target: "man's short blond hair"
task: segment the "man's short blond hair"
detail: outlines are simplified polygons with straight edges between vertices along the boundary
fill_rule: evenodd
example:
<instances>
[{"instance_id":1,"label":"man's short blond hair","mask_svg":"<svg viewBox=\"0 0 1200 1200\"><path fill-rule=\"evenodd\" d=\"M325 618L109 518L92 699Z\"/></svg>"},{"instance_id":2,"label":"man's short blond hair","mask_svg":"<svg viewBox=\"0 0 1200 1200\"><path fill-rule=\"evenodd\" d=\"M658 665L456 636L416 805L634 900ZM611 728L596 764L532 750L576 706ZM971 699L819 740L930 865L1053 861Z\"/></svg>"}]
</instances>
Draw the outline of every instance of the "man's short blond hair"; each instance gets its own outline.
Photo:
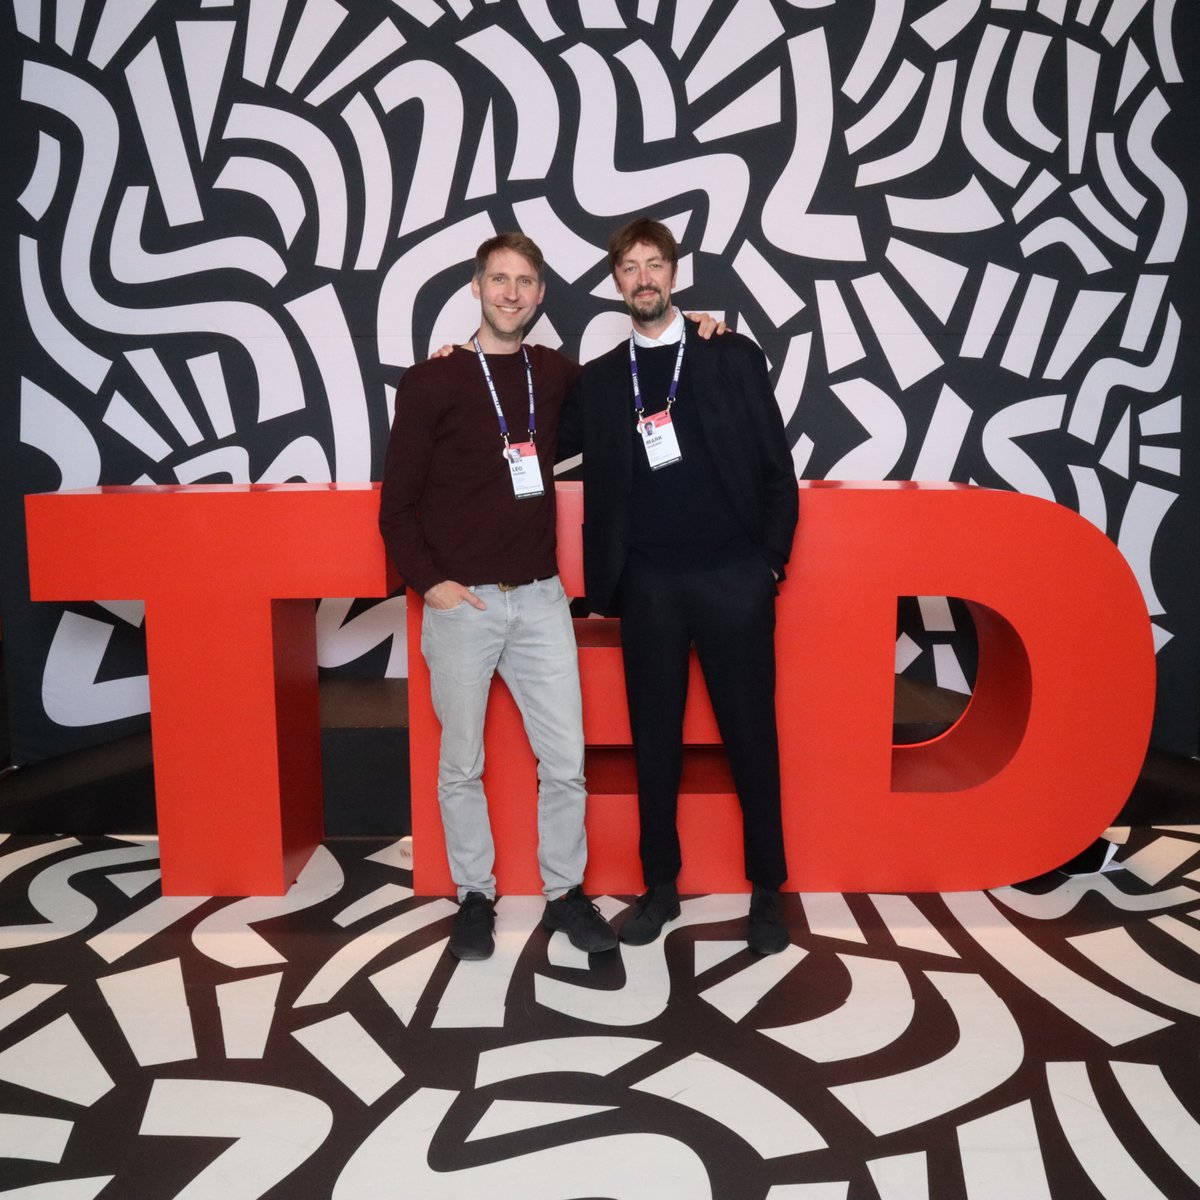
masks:
<instances>
[{"instance_id":1,"label":"man's short blond hair","mask_svg":"<svg viewBox=\"0 0 1200 1200\"><path fill-rule=\"evenodd\" d=\"M544 271L545 261L541 250L533 240L521 232L506 232L494 236L484 241L475 252L475 280L481 279L486 269L488 260L493 253L505 250L510 250L521 255L533 266L539 282Z\"/></svg>"}]
</instances>

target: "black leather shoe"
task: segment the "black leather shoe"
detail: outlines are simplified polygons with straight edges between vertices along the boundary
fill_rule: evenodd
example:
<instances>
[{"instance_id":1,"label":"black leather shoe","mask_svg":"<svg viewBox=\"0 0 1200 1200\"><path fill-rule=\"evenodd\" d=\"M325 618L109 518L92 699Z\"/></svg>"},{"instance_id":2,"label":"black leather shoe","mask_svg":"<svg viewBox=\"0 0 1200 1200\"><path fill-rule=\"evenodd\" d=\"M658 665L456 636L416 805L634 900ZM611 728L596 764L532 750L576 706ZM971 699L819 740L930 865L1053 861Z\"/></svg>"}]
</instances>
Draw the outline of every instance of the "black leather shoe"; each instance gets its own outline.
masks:
<instances>
[{"instance_id":1,"label":"black leather shoe","mask_svg":"<svg viewBox=\"0 0 1200 1200\"><path fill-rule=\"evenodd\" d=\"M489 958L494 950L494 901L479 892L469 892L460 903L459 910L455 917L449 943L450 952L459 960L481 960Z\"/></svg>"},{"instance_id":2,"label":"black leather shoe","mask_svg":"<svg viewBox=\"0 0 1200 1200\"><path fill-rule=\"evenodd\" d=\"M779 892L754 885L749 910L747 939L750 949L760 955L769 955L778 953L785 949L790 941L789 933L783 921L779 906Z\"/></svg>"},{"instance_id":3,"label":"black leather shoe","mask_svg":"<svg viewBox=\"0 0 1200 1200\"><path fill-rule=\"evenodd\" d=\"M620 940L628 945L646 945L657 939L664 925L681 915L676 884L670 883L652 887L636 901L634 911L623 923L618 933Z\"/></svg>"},{"instance_id":4,"label":"black leather shoe","mask_svg":"<svg viewBox=\"0 0 1200 1200\"><path fill-rule=\"evenodd\" d=\"M590 901L580 887L576 886L557 899L546 903L541 923L544 929L564 931L574 947L587 953L596 953L616 948L617 938L608 922L603 918L595 904Z\"/></svg>"}]
</instances>

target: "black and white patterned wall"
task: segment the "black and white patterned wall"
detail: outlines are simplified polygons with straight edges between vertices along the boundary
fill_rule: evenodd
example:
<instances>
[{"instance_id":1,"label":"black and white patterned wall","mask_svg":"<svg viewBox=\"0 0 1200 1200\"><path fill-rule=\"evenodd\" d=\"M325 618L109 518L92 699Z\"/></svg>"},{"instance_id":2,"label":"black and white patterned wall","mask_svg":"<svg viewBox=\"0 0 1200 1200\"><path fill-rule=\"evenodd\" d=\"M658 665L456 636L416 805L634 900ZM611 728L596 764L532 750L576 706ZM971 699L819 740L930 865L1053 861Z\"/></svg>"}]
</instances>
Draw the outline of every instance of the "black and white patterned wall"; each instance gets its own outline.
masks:
<instances>
[{"instance_id":1,"label":"black and white patterned wall","mask_svg":"<svg viewBox=\"0 0 1200 1200\"><path fill-rule=\"evenodd\" d=\"M1047 496L1079 511L1117 542L1139 579L1153 620L1161 674L1156 743L1195 752L1200 604L1196 441L1189 388L1200 367L1187 327L1197 312L1197 256L1188 218L1195 182L1197 8L1186 0L364 0L4 0L2 45L4 216L5 355L4 624L16 758L28 760L144 726L148 695L137 603L29 606L22 572L21 494L97 484L362 479L379 475L394 385L407 365L474 328L468 259L491 232L520 226L541 243L550 265L546 305L531 337L585 359L611 346L625 326L603 250L613 227L643 212L667 221L681 239L680 302L721 313L765 348L800 477L957 479ZM406 673L401 603L326 599L318 610L321 665L365 674ZM897 640L897 666L964 690L970 674L957 607L926 597Z\"/></svg>"}]
</instances>

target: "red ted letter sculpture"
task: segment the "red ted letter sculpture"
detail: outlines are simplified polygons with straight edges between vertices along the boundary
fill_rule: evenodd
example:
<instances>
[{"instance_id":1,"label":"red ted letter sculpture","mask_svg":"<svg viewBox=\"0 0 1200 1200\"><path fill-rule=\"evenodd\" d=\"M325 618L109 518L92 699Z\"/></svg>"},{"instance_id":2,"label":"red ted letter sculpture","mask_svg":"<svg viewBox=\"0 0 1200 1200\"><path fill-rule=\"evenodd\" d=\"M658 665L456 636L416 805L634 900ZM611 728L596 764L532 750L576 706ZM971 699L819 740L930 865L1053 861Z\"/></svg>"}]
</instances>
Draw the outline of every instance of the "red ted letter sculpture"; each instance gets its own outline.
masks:
<instances>
[{"instance_id":1,"label":"red ted letter sculpture","mask_svg":"<svg viewBox=\"0 0 1200 1200\"><path fill-rule=\"evenodd\" d=\"M981 888L1028 878L1068 859L1106 828L1127 797L1143 761L1154 703L1154 657L1149 622L1135 578L1112 543L1072 511L1031 497L955 484L802 484L801 519L788 576L778 601L778 710L790 889L904 891ZM384 554L376 529L377 497L368 486L282 486L95 489L27 498L32 597L36 599L145 598L164 893L171 894L279 894L291 883L322 834L313 611L304 597L385 594ZM589 890L628 893L641 890L628 727L614 621L578 620L589 787ZM905 595L956 595L969 603L980 643L975 693L963 717L941 737L913 747L891 745L896 600ZM679 818L686 892L743 891L738 810L699 673L694 667ZM511 699L497 679L489 710L486 781L496 834L498 887L506 893L537 893L535 767ZM451 893L436 803L437 729L417 640L421 602L409 601L410 709L416 890ZM580 590L580 485L560 484L560 565L568 593Z\"/></svg>"}]
</instances>

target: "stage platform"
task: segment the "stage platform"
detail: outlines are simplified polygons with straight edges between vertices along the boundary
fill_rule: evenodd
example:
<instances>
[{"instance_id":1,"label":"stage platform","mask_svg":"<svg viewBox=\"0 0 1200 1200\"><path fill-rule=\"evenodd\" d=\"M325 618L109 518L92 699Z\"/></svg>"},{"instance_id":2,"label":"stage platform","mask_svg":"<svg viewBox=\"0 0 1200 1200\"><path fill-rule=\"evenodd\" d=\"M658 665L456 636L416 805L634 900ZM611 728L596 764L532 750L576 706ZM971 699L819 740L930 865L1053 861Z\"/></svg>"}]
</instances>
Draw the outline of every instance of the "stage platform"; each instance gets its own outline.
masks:
<instances>
[{"instance_id":1,"label":"stage platform","mask_svg":"<svg viewBox=\"0 0 1200 1200\"><path fill-rule=\"evenodd\" d=\"M11 819L0 845L0 1137L5 1194L160 1200L170 1197L505 1200L648 1196L656 1200L1065 1200L1200 1196L1200 766L1153 754L1125 811L1143 818L1110 832L1116 856L1105 873L1049 876L989 892L906 895L788 895L783 902L793 944L779 957L756 959L744 944L745 896L693 896L660 942L588 958L539 928L538 897L501 898L496 956L484 963L457 963L445 948L455 905L411 895L410 845L397 837L329 837L287 896L252 900L160 896L155 839L133 828L105 834L82 827L117 813L153 828L148 739L126 741L0 778L0 829ZM346 731L375 742L403 727L395 693L326 689L324 751ZM897 738L927 738L954 718L961 697L903 687L897 698ZM336 802L397 786L396 769L345 743L348 772ZM599 896L602 911L619 922L631 897ZM67 832L47 814L88 814Z\"/></svg>"},{"instance_id":2,"label":"stage platform","mask_svg":"<svg viewBox=\"0 0 1200 1200\"><path fill-rule=\"evenodd\" d=\"M774 958L756 959L742 941L745 897L694 896L659 943L587 957L539 928L539 898L501 898L496 956L484 963L457 963L445 949L454 904L412 897L405 843L341 838L323 846L287 897L235 900L160 897L153 839L12 835L0 844L0 1135L9 1194L154 1200L190 1196L555 1200L570 1197L652 1197L656 1200L1002 1200L1157 1197L1200 1195L1200 826L1115 830L1118 867L1087 877L1052 876L988 893L786 896L792 946ZM601 910L619 920L629 898L602 896Z\"/></svg>"}]
</instances>

